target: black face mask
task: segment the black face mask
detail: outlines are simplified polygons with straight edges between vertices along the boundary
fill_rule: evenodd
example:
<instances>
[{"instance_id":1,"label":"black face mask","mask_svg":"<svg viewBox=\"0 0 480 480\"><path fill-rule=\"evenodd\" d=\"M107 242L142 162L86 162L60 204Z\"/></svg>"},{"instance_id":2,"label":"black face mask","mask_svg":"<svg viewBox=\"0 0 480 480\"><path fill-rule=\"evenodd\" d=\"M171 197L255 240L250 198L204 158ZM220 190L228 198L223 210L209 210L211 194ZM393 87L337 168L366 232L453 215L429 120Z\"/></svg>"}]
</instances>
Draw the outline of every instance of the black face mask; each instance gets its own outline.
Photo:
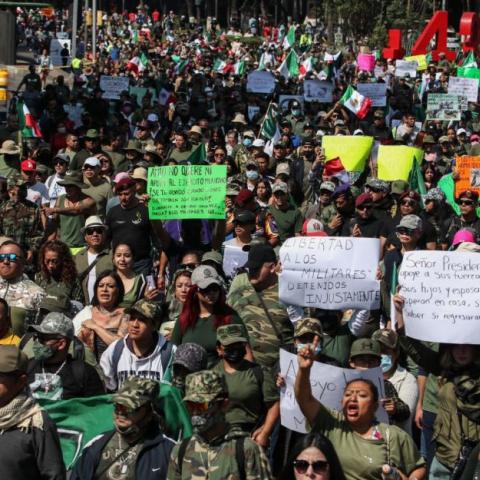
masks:
<instances>
[{"instance_id":1,"label":"black face mask","mask_svg":"<svg viewBox=\"0 0 480 480\"><path fill-rule=\"evenodd\" d=\"M224 352L224 358L227 362L235 364L240 362L245 357L246 353L246 348L243 344L241 345L234 345L225 347Z\"/></svg>"}]
</instances>

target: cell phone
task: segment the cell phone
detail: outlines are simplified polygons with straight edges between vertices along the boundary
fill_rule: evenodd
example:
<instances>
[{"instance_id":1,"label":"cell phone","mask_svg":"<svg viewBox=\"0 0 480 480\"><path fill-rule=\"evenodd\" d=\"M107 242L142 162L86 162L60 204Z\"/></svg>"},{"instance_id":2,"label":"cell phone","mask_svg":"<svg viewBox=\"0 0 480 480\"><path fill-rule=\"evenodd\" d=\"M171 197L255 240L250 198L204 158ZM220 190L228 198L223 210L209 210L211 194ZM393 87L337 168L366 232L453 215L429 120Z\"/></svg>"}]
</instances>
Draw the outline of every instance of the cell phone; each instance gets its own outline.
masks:
<instances>
[{"instance_id":1,"label":"cell phone","mask_svg":"<svg viewBox=\"0 0 480 480\"><path fill-rule=\"evenodd\" d=\"M153 275L148 275L146 278L147 289L150 290L157 288L154 280Z\"/></svg>"}]
</instances>

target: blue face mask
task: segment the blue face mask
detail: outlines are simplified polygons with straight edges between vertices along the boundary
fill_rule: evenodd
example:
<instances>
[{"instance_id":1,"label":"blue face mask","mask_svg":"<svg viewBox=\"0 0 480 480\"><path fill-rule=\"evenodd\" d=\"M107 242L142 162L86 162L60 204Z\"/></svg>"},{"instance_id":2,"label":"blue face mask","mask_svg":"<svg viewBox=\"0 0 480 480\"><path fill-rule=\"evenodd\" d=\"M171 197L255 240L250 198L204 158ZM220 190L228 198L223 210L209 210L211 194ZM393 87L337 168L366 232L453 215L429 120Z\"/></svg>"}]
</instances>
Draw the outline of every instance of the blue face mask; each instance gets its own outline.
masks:
<instances>
[{"instance_id":1,"label":"blue face mask","mask_svg":"<svg viewBox=\"0 0 480 480\"><path fill-rule=\"evenodd\" d=\"M247 169L246 174L247 179L252 180L256 180L259 178L259 174L258 171L254 170L248 170Z\"/></svg>"},{"instance_id":2,"label":"blue face mask","mask_svg":"<svg viewBox=\"0 0 480 480\"><path fill-rule=\"evenodd\" d=\"M322 345L318 344L314 351L314 354L315 356L321 353L322 349ZM313 344L305 344L299 343L296 345L297 351L298 351L303 348L304 348L308 345L312 346L311 345Z\"/></svg>"},{"instance_id":3,"label":"blue face mask","mask_svg":"<svg viewBox=\"0 0 480 480\"><path fill-rule=\"evenodd\" d=\"M382 372L385 373L391 370L393 364L392 357L389 355L382 354L381 357L381 364Z\"/></svg>"},{"instance_id":4,"label":"blue face mask","mask_svg":"<svg viewBox=\"0 0 480 480\"><path fill-rule=\"evenodd\" d=\"M244 138L243 141L243 145L247 147L251 146L253 142L253 140L249 138Z\"/></svg>"}]
</instances>

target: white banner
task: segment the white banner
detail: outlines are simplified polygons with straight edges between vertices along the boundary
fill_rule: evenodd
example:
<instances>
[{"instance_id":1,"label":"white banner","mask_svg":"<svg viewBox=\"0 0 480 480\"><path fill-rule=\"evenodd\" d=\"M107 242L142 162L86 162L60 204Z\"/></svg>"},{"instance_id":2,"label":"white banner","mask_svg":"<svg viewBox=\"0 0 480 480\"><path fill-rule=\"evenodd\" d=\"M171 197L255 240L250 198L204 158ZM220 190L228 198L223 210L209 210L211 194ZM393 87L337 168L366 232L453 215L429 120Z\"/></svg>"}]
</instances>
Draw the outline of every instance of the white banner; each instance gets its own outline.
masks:
<instances>
[{"instance_id":1,"label":"white banner","mask_svg":"<svg viewBox=\"0 0 480 480\"><path fill-rule=\"evenodd\" d=\"M402 263L399 273L400 294L405 298L405 305L403 311L406 333L410 337L425 341L462 344L480 344L480 257L479 253L459 252L425 251L415 251L404 254Z\"/></svg>"},{"instance_id":2,"label":"white banner","mask_svg":"<svg viewBox=\"0 0 480 480\"><path fill-rule=\"evenodd\" d=\"M275 86L275 78L272 73L265 71L254 71L249 73L247 77L247 92L267 94L273 93Z\"/></svg>"},{"instance_id":3,"label":"white banner","mask_svg":"<svg viewBox=\"0 0 480 480\"><path fill-rule=\"evenodd\" d=\"M385 398L383 374L380 367L363 371L352 369L346 369L317 362L313 363L310 374L310 380L313 396L325 406L341 412L342 399L345 386L351 380L363 378L371 380L378 389L380 399ZM306 433L306 420L298 405L295 397L294 386L298 367L297 356L280 348L280 365L281 373L285 380L285 386L281 391L280 404L281 424L288 429L302 433ZM377 421L389 423L388 415L379 401L379 407L376 413Z\"/></svg>"},{"instance_id":4,"label":"white banner","mask_svg":"<svg viewBox=\"0 0 480 480\"><path fill-rule=\"evenodd\" d=\"M51 65L56 66L63 66L61 51L64 47L66 45L69 52L69 56L67 60L67 65L71 64L70 63L71 39L52 39L50 43L50 59Z\"/></svg>"},{"instance_id":5,"label":"white banner","mask_svg":"<svg viewBox=\"0 0 480 480\"><path fill-rule=\"evenodd\" d=\"M357 91L364 96L369 97L372 101L372 107L385 107L386 105L387 83L358 83L357 86Z\"/></svg>"},{"instance_id":6,"label":"white banner","mask_svg":"<svg viewBox=\"0 0 480 480\"><path fill-rule=\"evenodd\" d=\"M395 74L396 77L404 77L408 73L413 80L416 77L418 64L417 61L396 60L395 67L396 65Z\"/></svg>"},{"instance_id":7,"label":"white banner","mask_svg":"<svg viewBox=\"0 0 480 480\"><path fill-rule=\"evenodd\" d=\"M334 86L332 82L327 81L313 80L304 80L304 98L306 102L332 103L333 99L333 90Z\"/></svg>"},{"instance_id":8,"label":"white banner","mask_svg":"<svg viewBox=\"0 0 480 480\"><path fill-rule=\"evenodd\" d=\"M112 76L102 75L100 78L100 82L99 86L103 91L102 98L107 99L118 100L122 91L129 90L129 77Z\"/></svg>"},{"instance_id":9,"label":"white banner","mask_svg":"<svg viewBox=\"0 0 480 480\"><path fill-rule=\"evenodd\" d=\"M449 77L449 81L448 90L448 94L450 94L467 97L468 102L477 102L478 96L478 90L479 80L474 78Z\"/></svg>"},{"instance_id":10,"label":"white banner","mask_svg":"<svg viewBox=\"0 0 480 480\"><path fill-rule=\"evenodd\" d=\"M282 266L282 271L279 277L279 298L284 303L307 307L316 307L331 310L353 308L373 310L379 308L380 302L380 283L376 278L378 264L380 256L380 239L344 237L293 237L286 240L280 250L280 259Z\"/></svg>"},{"instance_id":11,"label":"white banner","mask_svg":"<svg viewBox=\"0 0 480 480\"><path fill-rule=\"evenodd\" d=\"M240 247L232 245L224 245L223 262L223 269L227 277L232 277L236 274L236 270L244 266L248 259L248 252L245 251Z\"/></svg>"}]
</instances>

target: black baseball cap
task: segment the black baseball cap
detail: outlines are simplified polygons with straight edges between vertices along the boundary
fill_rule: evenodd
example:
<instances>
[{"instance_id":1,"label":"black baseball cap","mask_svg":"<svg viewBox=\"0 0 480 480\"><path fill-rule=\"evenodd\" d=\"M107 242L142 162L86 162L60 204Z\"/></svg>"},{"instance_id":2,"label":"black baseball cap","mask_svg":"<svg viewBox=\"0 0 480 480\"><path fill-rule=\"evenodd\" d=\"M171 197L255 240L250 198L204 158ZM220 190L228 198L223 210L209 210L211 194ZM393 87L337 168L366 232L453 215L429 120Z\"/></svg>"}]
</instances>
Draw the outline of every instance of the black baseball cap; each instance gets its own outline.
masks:
<instances>
[{"instance_id":1,"label":"black baseball cap","mask_svg":"<svg viewBox=\"0 0 480 480\"><path fill-rule=\"evenodd\" d=\"M247 263L244 266L250 270L259 270L265 262L276 262L277 258L274 249L269 245L253 245L249 250Z\"/></svg>"}]
</instances>

